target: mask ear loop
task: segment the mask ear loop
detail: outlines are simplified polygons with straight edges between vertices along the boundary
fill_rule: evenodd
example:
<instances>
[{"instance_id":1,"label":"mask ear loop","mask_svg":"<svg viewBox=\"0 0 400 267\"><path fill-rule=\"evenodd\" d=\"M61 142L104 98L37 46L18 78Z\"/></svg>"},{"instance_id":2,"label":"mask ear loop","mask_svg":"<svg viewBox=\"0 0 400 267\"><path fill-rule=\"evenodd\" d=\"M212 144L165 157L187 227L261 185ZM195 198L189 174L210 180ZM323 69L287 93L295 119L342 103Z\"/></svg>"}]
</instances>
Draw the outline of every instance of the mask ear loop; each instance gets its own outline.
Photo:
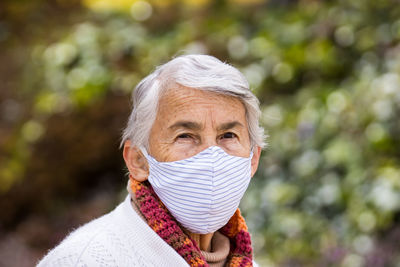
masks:
<instances>
[{"instance_id":1,"label":"mask ear loop","mask_svg":"<svg viewBox=\"0 0 400 267\"><path fill-rule=\"evenodd\" d=\"M145 147L144 146L140 146L139 148L143 155L144 155L147 159L149 155Z\"/></svg>"},{"instance_id":2,"label":"mask ear loop","mask_svg":"<svg viewBox=\"0 0 400 267\"><path fill-rule=\"evenodd\" d=\"M254 155L254 150L255 146L252 146L251 149L249 157L251 160Z\"/></svg>"}]
</instances>

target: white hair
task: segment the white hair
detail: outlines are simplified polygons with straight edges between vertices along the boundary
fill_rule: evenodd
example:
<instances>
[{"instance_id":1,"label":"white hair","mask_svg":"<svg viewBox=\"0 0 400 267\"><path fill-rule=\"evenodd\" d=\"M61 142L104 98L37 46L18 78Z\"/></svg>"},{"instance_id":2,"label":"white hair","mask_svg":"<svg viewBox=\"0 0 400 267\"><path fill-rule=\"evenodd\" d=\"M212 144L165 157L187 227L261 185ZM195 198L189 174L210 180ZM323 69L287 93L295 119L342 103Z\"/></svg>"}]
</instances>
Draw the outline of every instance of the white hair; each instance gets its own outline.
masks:
<instances>
[{"instance_id":1,"label":"white hair","mask_svg":"<svg viewBox=\"0 0 400 267\"><path fill-rule=\"evenodd\" d=\"M222 62L214 57L206 55L183 55L175 58L161 66L157 67L155 71L143 79L136 87L132 94L133 104L133 108L126 127L123 132L121 147L127 140L131 140L131 146L142 147L148 148L150 132L156 117L158 108L158 104L161 93L174 85L180 85L186 87L232 96L237 98L244 104L245 108L247 124L252 147L253 146L265 147L265 141L264 130L259 124L259 118L261 113L258 100L250 90L249 85L246 79L240 71L228 64Z\"/></svg>"}]
</instances>

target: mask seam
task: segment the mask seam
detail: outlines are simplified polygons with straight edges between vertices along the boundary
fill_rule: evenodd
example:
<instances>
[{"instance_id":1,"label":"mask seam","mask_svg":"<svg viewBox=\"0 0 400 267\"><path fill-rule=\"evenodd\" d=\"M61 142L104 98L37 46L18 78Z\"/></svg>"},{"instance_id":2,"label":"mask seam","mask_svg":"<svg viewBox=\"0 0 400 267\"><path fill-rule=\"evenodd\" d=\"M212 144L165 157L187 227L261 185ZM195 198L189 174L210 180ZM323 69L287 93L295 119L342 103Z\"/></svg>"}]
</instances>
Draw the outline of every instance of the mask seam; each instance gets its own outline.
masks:
<instances>
[{"instance_id":1,"label":"mask seam","mask_svg":"<svg viewBox=\"0 0 400 267\"><path fill-rule=\"evenodd\" d=\"M210 201L210 205L208 213L208 216L210 219L211 215L212 206L214 199L215 195L214 191L215 193L214 183L215 185L215 165L216 159L215 161L214 156L212 156L213 161L212 168L212 195L212 200ZM207 228L207 232L210 227L210 223L208 221ZM214 151L213 153L215 153Z\"/></svg>"}]
</instances>

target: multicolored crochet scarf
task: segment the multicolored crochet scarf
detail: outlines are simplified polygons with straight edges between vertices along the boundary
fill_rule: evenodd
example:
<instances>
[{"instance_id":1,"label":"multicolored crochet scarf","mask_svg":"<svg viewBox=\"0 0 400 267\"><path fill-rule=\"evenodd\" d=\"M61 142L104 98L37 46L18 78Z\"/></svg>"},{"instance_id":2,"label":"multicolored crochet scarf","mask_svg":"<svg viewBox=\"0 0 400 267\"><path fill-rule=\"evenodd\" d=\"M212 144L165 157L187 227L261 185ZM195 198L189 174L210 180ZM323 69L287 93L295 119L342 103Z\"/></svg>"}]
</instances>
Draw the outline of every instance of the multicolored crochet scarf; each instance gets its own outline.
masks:
<instances>
[{"instance_id":1,"label":"multicolored crochet scarf","mask_svg":"<svg viewBox=\"0 0 400 267\"><path fill-rule=\"evenodd\" d=\"M135 194L138 205L141 212L147 221L148 225L166 242L177 251L176 252L183 257L190 266L202 267L209 266L203 256L197 244L187 235L183 231L176 220L172 216L156 195L150 184L146 181L141 183L131 179L131 191ZM226 225L218 231L230 238L230 251L226 266L239 267L248 267L252 266L252 251L250 235L243 217L241 215L238 209Z\"/></svg>"}]
</instances>

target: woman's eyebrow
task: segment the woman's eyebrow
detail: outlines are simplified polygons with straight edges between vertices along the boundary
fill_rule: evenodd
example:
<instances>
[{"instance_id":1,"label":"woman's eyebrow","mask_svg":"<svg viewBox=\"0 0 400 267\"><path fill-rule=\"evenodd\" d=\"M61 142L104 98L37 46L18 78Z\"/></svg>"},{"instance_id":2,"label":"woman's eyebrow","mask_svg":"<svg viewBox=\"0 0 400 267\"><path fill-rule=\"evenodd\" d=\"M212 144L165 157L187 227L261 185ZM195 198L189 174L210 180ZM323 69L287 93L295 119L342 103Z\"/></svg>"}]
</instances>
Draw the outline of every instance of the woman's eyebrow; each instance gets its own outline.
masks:
<instances>
[{"instance_id":1,"label":"woman's eyebrow","mask_svg":"<svg viewBox=\"0 0 400 267\"><path fill-rule=\"evenodd\" d=\"M224 123L218 126L217 129L219 131L223 131L231 129L237 127L241 128L245 126L244 125L238 121L234 121L230 122Z\"/></svg>"},{"instance_id":2,"label":"woman's eyebrow","mask_svg":"<svg viewBox=\"0 0 400 267\"><path fill-rule=\"evenodd\" d=\"M202 128L201 124L197 123L198 122L186 121L178 121L168 127L168 129L175 130L179 128L182 128L192 130L201 130Z\"/></svg>"}]
</instances>

